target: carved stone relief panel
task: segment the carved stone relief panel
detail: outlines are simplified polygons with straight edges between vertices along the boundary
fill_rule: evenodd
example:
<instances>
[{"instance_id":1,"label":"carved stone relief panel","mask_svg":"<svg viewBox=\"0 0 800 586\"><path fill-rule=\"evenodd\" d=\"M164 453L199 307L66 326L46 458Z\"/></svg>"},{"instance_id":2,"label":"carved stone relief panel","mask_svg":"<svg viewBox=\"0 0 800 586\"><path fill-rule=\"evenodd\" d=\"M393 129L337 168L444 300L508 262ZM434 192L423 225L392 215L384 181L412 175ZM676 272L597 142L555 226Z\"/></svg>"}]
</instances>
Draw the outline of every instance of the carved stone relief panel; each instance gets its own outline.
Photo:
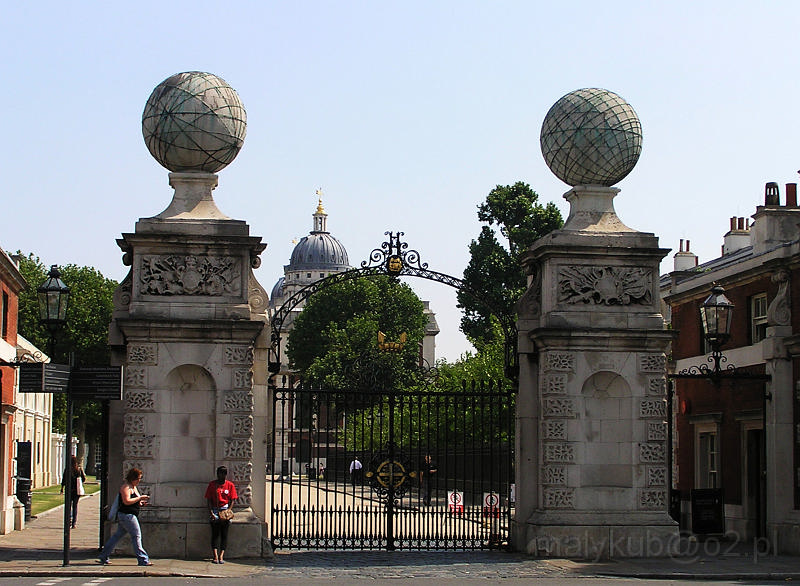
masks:
<instances>
[{"instance_id":1,"label":"carved stone relief panel","mask_svg":"<svg viewBox=\"0 0 800 586\"><path fill-rule=\"evenodd\" d=\"M249 391L228 391L224 393L223 402L223 411L226 413L233 413L237 412L244 413L251 413L253 409L253 394Z\"/></svg>"},{"instance_id":2,"label":"carved stone relief panel","mask_svg":"<svg viewBox=\"0 0 800 586\"><path fill-rule=\"evenodd\" d=\"M551 351L545 353L543 364L543 370L548 371L575 372L575 354L570 352L561 352Z\"/></svg>"},{"instance_id":3,"label":"carved stone relief panel","mask_svg":"<svg viewBox=\"0 0 800 586\"><path fill-rule=\"evenodd\" d=\"M647 422L647 440L655 442L667 440L667 430L665 422Z\"/></svg>"},{"instance_id":4,"label":"carved stone relief panel","mask_svg":"<svg viewBox=\"0 0 800 586\"><path fill-rule=\"evenodd\" d=\"M657 354L639 354L638 369L640 373L654 373L664 375L666 371L666 357L662 352Z\"/></svg>"},{"instance_id":5,"label":"carved stone relief panel","mask_svg":"<svg viewBox=\"0 0 800 586\"><path fill-rule=\"evenodd\" d=\"M124 434L145 434L145 414L127 413L124 416Z\"/></svg>"},{"instance_id":6,"label":"carved stone relief panel","mask_svg":"<svg viewBox=\"0 0 800 586\"><path fill-rule=\"evenodd\" d=\"M575 509L575 491L571 488L544 488L544 507L552 509Z\"/></svg>"},{"instance_id":7,"label":"carved stone relief panel","mask_svg":"<svg viewBox=\"0 0 800 586\"><path fill-rule=\"evenodd\" d=\"M666 416L666 402L662 399L646 399L641 401L640 406L640 411L639 416L643 419L658 418L663 420Z\"/></svg>"},{"instance_id":8,"label":"carved stone relief panel","mask_svg":"<svg viewBox=\"0 0 800 586\"><path fill-rule=\"evenodd\" d=\"M140 459L153 459L155 456L155 448L156 444L154 436L135 436L125 435L123 442L124 457L127 459L135 458Z\"/></svg>"},{"instance_id":9,"label":"carved stone relief panel","mask_svg":"<svg viewBox=\"0 0 800 586\"><path fill-rule=\"evenodd\" d=\"M253 443L251 439L231 438L225 438L224 447L224 459L232 459L251 460L253 455Z\"/></svg>"},{"instance_id":10,"label":"carved stone relief panel","mask_svg":"<svg viewBox=\"0 0 800 586\"><path fill-rule=\"evenodd\" d=\"M213 296L230 295L239 296L241 292L241 272L239 259L235 257L198 255L142 255L139 274L141 293L145 295L198 295Z\"/></svg>"},{"instance_id":11,"label":"carved stone relief panel","mask_svg":"<svg viewBox=\"0 0 800 586\"><path fill-rule=\"evenodd\" d=\"M542 401L543 411L543 415L547 417L560 417L573 418L576 414L576 410L574 400L570 398L546 398Z\"/></svg>"},{"instance_id":12,"label":"carved stone relief panel","mask_svg":"<svg viewBox=\"0 0 800 586\"><path fill-rule=\"evenodd\" d=\"M242 436L249 437L253 431L253 417L249 415L233 415L232 436Z\"/></svg>"},{"instance_id":13,"label":"carved stone relief panel","mask_svg":"<svg viewBox=\"0 0 800 586\"><path fill-rule=\"evenodd\" d=\"M567 440L567 430L566 421L562 420L553 419L551 420L546 420L542 421L542 437L546 440Z\"/></svg>"},{"instance_id":14,"label":"carved stone relief panel","mask_svg":"<svg viewBox=\"0 0 800 586\"><path fill-rule=\"evenodd\" d=\"M125 386L129 388L147 388L147 376L148 370L146 366L127 366L124 370Z\"/></svg>"},{"instance_id":15,"label":"carved stone relief panel","mask_svg":"<svg viewBox=\"0 0 800 586\"><path fill-rule=\"evenodd\" d=\"M224 365L243 365L252 366L254 355L252 346L236 345L231 345L224 348Z\"/></svg>"},{"instance_id":16,"label":"carved stone relief panel","mask_svg":"<svg viewBox=\"0 0 800 586\"><path fill-rule=\"evenodd\" d=\"M233 388L238 389L252 389L253 385L253 372L249 369L235 369L233 372Z\"/></svg>"},{"instance_id":17,"label":"carved stone relief panel","mask_svg":"<svg viewBox=\"0 0 800 586\"><path fill-rule=\"evenodd\" d=\"M641 443L639 446L640 462L645 463L652 463L663 464L665 461L665 446L661 443Z\"/></svg>"},{"instance_id":18,"label":"carved stone relief panel","mask_svg":"<svg viewBox=\"0 0 800 586\"><path fill-rule=\"evenodd\" d=\"M558 271L558 302L569 304L620 305L653 305L652 289L653 279L653 271L647 268L637 267L589 266L577 265L573 266L559 266Z\"/></svg>"},{"instance_id":19,"label":"carved stone relief panel","mask_svg":"<svg viewBox=\"0 0 800 586\"><path fill-rule=\"evenodd\" d=\"M543 469L543 484L550 485L566 485L567 481L566 472L566 468L563 466L545 466Z\"/></svg>"},{"instance_id":20,"label":"carved stone relief panel","mask_svg":"<svg viewBox=\"0 0 800 586\"><path fill-rule=\"evenodd\" d=\"M251 486L239 486L237 483L237 489L238 497L234 504L234 509L245 508L251 507L252 503L252 490Z\"/></svg>"},{"instance_id":21,"label":"carved stone relief panel","mask_svg":"<svg viewBox=\"0 0 800 586\"><path fill-rule=\"evenodd\" d=\"M154 412L156 407L155 402L155 393L151 391L137 391L129 390L125 392L125 405L126 411L141 411Z\"/></svg>"},{"instance_id":22,"label":"carved stone relief panel","mask_svg":"<svg viewBox=\"0 0 800 586\"><path fill-rule=\"evenodd\" d=\"M559 373L555 374L550 373L542 375L543 380L542 389L542 394L565 394L567 390L567 375Z\"/></svg>"},{"instance_id":23,"label":"carved stone relief panel","mask_svg":"<svg viewBox=\"0 0 800 586\"><path fill-rule=\"evenodd\" d=\"M665 396L666 392L666 379L663 377L650 377L648 380L648 392L650 395Z\"/></svg>"},{"instance_id":24,"label":"carved stone relief panel","mask_svg":"<svg viewBox=\"0 0 800 586\"><path fill-rule=\"evenodd\" d=\"M129 364L139 364L156 365L158 360L158 346L154 343L138 343L128 345L128 355L127 360Z\"/></svg>"},{"instance_id":25,"label":"carved stone relief panel","mask_svg":"<svg viewBox=\"0 0 800 586\"><path fill-rule=\"evenodd\" d=\"M252 482L252 475L253 465L249 462L235 462L230 464L229 469L230 479L236 482L238 487L239 484L248 484Z\"/></svg>"},{"instance_id":26,"label":"carved stone relief panel","mask_svg":"<svg viewBox=\"0 0 800 586\"><path fill-rule=\"evenodd\" d=\"M658 466L647 466L647 486L666 486L666 467Z\"/></svg>"},{"instance_id":27,"label":"carved stone relief panel","mask_svg":"<svg viewBox=\"0 0 800 586\"><path fill-rule=\"evenodd\" d=\"M573 444L562 442L558 443L552 442L548 442L544 444L544 462L573 463L575 460L575 448Z\"/></svg>"},{"instance_id":28,"label":"carved stone relief panel","mask_svg":"<svg viewBox=\"0 0 800 586\"><path fill-rule=\"evenodd\" d=\"M649 510L666 510L667 503L666 490L662 489L642 489L639 494L640 497L639 502L640 509Z\"/></svg>"}]
</instances>

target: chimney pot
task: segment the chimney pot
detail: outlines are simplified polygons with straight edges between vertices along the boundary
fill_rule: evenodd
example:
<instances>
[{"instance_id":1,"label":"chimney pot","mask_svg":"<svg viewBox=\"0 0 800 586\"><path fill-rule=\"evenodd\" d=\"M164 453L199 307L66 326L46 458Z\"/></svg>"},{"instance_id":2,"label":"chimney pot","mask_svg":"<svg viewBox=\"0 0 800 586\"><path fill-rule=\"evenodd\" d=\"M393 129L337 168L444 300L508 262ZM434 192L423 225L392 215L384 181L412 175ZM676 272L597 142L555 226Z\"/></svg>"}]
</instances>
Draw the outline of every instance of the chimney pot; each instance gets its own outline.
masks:
<instances>
[{"instance_id":1,"label":"chimney pot","mask_svg":"<svg viewBox=\"0 0 800 586\"><path fill-rule=\"evenodd\" d=\"M690 242L687 238L686 243L686 252L689 252L690 250Z\"/></svg>"},{"instance_id":2,"label":"chimney pot","mask_svg":"<svg viewBox=\"0 0 800 586\"><path fill-rule=\"evenodd\" d=\"M765 186L765 206L776 206L780 205L779 186L774 182L768 182Z\"/></svg>"},{"instance_id":3,"label":"chimney pot","mask_svg":"<svg viewBox=\"0 0 800 586\"><path fill-rule=\"evenodd\" d=\"M730 220L730 230L735 230L736 228L737 222L737 218L735 217L731 217Z\"/></svg>"},{"instance_id":4,"label":"chimney pot","mask_svg":"<svg viewBox=\"0 0 800 586\"><path fill-rule=\"evenodd\" d=\"M738 220L738 230L744 230L745 228L745 218L743 217L739 217Z\"/></svg>"},{"instance_id":5,"label":"chimney pot","mask_svg":"<svg viewBox=\"0 0 800 586\"><path fill-rule=\"evenodd\" d=\"M797 207L797 183L786 183L786 207Z\"/></svg>"}]
</instances>

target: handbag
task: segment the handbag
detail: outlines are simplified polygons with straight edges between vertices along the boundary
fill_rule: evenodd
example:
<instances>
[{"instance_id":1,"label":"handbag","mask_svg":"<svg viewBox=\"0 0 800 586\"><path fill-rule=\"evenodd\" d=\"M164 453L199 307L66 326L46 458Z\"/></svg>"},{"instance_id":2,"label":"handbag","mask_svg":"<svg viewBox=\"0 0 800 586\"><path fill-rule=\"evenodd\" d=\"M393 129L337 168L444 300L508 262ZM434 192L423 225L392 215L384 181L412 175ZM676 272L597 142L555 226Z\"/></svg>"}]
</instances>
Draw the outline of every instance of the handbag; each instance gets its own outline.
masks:
<instances>
[{"instance_id":1,"label":"handbag","mask_svg":"<svg viewBox=\"0 0 800 586\"><path fill-rule=\"evenodd\" d=\"M83 482L80 476L79 475L76 479L76 494L79 496L84 496L85 494L85 489L83 483Z\"/></svg>"},{"instance_id":2,"label":"handbag","mask_svg":"<svg viewBox=\"0 0 800 586\"><path fill-rule=\"evenodd\" d=\"M119 510L120 502L120 497L118 493L116 497L110 507L107 517L108 521L117 521L117 515Z\"/></svg>"},{"instance_id":3,"label":"handbag","mask_svg":"<svg viewBox=\"0 0 800 586\"><path fill-rule=\"evenodd\" d=\"M225 509L220 509L218 515L220 520L227 521L231 521L234 517L234 511L230 508Z\"/></svg>"}]
</instances>

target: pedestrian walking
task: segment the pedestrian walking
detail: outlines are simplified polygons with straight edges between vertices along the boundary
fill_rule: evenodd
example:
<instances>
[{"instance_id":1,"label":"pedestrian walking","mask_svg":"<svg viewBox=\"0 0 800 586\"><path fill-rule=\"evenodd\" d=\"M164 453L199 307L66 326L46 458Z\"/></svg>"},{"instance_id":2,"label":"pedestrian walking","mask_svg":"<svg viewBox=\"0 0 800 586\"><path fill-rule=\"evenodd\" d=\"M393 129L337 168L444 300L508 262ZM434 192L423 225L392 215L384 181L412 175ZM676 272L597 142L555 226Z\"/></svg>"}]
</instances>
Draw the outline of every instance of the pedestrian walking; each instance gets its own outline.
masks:
<instances>
[{"instance_id":1,"label":"pedestrian walking","mask_svg":"<svg viewBox=\"0 0 800 586\"><path fill-rule=\"evenodd\" d=\"M363 466L359 459L355 458L351 463L349 469L352 484L354 487L357 483L361 484L363 477Z\"/></svg>"},{"instance_id":2,"label":"pedestrian walking","mask_svg":"<svg viewBox=\"0 0 800 586\"><path fill-rule=\"evenodd\" d=\"M109 557L120 539L127 533L130 535L134 552L138 560L138 566L153 566L142 544L142 535L138 517L140 508L149 503L149 495L143 495L138 491L138 486L143 477L142 471L133 467L126 475L126 481L120 488L116 498L120 499L117 517L118 525L117 531L109 538L102 550L98 561L104 565L110 563Z\"/></svg>"},{"instance_id":3,"label":"pedestrian walking","mask_svg":"<svg viewBox=\"0 0 800 586\"><path fill-rule=\"evenodd\" d=\"M431 504L436 475L438 471L438 467L435 461L433 461L430 454L426 454L424 460L420 476L420 480L422 485L423 499L423 504L427 506Z\"/></svg>"}]
</instances>

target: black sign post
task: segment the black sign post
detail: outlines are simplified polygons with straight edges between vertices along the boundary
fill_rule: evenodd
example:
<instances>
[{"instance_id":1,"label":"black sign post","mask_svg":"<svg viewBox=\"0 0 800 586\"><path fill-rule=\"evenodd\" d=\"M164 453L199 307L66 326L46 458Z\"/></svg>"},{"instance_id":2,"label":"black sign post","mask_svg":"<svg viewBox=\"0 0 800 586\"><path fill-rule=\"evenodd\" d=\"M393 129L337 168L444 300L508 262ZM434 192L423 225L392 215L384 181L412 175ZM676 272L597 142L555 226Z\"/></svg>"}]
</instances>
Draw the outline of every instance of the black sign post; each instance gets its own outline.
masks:
<instances>
[{"instance_id":1,"label":"black sign post","mask_svg":"<svg viewBox=\"0 0 800 586\"><path fill-rule=\"evenodd\" d=\"M12 365L19 367L19 391L27 393L66 393L67 405L65 461L64 468L65 501L64 512L64 539L63 566L69 565L72 486L71 467L73 412L73 398L77 398L103 401L106 406L108 400L120 400L122 396L122 367L101 367L91 366L71 367L66 364L40 363L23 363ZM106 466L102 466L104 474Z\"/></svg>"}]
</instances>

